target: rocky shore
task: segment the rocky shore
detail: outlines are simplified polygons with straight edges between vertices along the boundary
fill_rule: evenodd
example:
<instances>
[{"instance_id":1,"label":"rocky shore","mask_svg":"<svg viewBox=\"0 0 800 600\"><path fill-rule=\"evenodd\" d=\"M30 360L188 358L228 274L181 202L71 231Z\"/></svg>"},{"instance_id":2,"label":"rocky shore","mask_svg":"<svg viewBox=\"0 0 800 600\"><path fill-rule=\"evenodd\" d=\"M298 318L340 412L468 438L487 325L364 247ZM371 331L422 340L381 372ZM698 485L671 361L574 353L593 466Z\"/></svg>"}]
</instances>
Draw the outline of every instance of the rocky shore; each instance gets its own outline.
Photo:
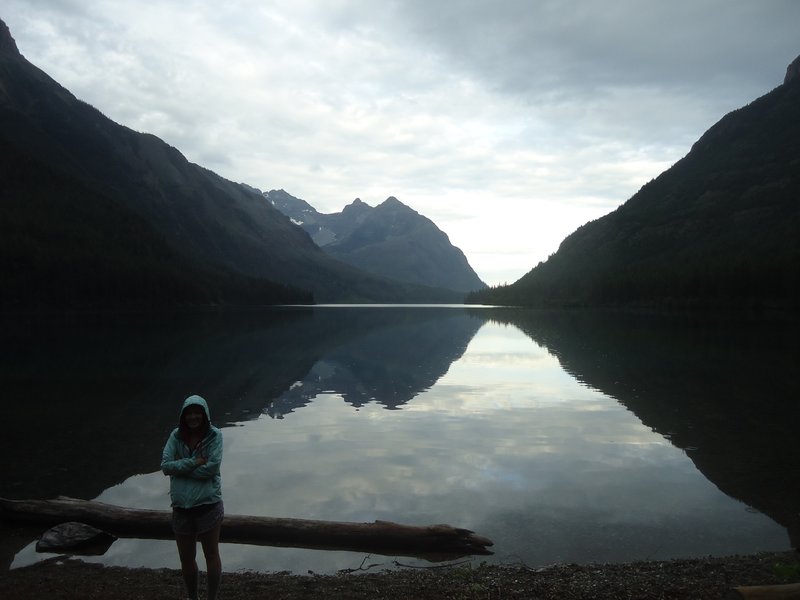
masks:
<instances>
[{"instance_id":1,"label":"rocky shore","mask_svg":"<svg viewBox=\"0 0 800 600\"><path fill-rule=\"evenodd\" d=\"M452 566L445 568L403 569L378 573L352 572L329 575L301 575L242 572L224 574L222 600L281 599L416 600L502 600L519 598L528 600L715 599L725 598L735 587L792 583L800 581L800 555L796 551L743 556L601 565L558 565L535 569L517 566ZM0 598L11 600L46 598L50 600L80 598L90 600L173 600L185 598L179 571L164 569L158 570L105 567L76 560L54 559L35 565L6 572L0 575Z\"/></svg>"}]
</instances>

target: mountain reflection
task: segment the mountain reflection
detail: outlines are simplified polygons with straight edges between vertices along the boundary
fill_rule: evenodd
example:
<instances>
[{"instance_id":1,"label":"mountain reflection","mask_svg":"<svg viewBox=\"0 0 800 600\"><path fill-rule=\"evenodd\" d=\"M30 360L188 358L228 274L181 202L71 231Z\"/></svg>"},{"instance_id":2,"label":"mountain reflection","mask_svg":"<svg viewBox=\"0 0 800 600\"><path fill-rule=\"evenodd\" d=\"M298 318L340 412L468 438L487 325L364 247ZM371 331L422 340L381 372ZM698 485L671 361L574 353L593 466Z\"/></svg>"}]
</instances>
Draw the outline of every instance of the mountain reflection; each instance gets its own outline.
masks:
<instances>
[{"instance_id":1,"label":"mountain reflection","mask_svg":"<svg viewBox=\"0 0 800 600\"><path fill-rule=\"evenodd\" d=\"M390 309L372 308L335 308L315 315L315 327L324 324L329 350L309 371L306 376L295 382L279 397L271 402L266 412L271 416L279 418L305 405L322 392L339 394L349 404L359 408L369 402L376 402L390 409L397 409L434 384L463 353L470 341L484 322L483 318L452 309L415 308L404 309L395 307Z\"/></svg>"},{"instance_id":2,"label":"mountain reflection","mask_svg":"<svg viewBox=\"0 0 800 600\"><path fill-rule=\"evenodd\" d=\"M214 423L225 425L254 418L265 412L277 417L297 409L319 392L337 393L356 408L371 400L395 409L435 383L461 354L484 320L460 310L441 308L287 308L255 312L109 316L95 315L18 318L3 323L0 339L4 352L0 365L5 397L3 403L7 434L0 439L0 453L17 457L36 435L36 450L6 465L0 483L0 495L12 498L68 496L90 498L133 475L156 471L165 438L176 422L181 399L194 392L210 399Z\"/></svg>"},{"instance_id":3,"label":"mountain reflection","mask_svg":"<svg viewBox=\"0 0 800 600\"><path fill-rule=\"evenodd\" d=\"M702 473L725 493L765 513L788 529L793 548L800 544L800 478L796 427L800 420L800 405L797 401L796 369L800 361L797 322L765 319L653 316L590 312L547 312L504 310L492 312L492 319L515 325L559 360L563 368L579 381L609 395L633 412L641 421L685 451Z\"/></svg>"}]
</instances>

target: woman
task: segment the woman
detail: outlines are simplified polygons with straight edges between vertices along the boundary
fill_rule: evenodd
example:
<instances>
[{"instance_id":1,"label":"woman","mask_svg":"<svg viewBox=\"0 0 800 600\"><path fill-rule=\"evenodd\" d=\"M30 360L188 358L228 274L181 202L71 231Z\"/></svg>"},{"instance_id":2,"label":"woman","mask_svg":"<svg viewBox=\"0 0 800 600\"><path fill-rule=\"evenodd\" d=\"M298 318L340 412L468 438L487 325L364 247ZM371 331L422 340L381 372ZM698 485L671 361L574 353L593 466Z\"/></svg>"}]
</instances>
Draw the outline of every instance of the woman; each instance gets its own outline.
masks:
<instances>
[{"instance_id":1,"label":"woman","mask_svg":"<svg viewBox=\"0 0 800 600\"><path fill-rule=\"evenodd\" d=\"M206 560L208 576L208 600L216 600L221 577L221 563L218 546L221 525L224 513L221 488L220 468L222 457L222 432L210 424L210 413L206 400L194 394L184 401L179 420L179 426L173 430L163 450L161 468L164 474L170 476L170 494L173 511L172 525L176 538L183 576L189 596L192 600L198 599L198 569L196 561L196 542L200 540Z\"/></svg>"}]
</instances>

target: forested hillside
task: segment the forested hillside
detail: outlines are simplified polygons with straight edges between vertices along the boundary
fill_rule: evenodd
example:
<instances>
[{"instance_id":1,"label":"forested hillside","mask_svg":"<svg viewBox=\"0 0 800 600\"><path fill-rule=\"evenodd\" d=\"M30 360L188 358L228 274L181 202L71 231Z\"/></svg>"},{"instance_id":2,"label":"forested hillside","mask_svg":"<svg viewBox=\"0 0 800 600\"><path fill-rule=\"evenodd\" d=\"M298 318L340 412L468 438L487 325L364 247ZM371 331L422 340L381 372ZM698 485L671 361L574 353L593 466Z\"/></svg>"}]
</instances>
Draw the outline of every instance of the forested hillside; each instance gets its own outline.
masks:
<instances>
[{"instance_id":1,"label":"forested hillside","mask_svg":"<svg viewBox=\"0 0 800 600\"><path fill-rule=\"evenodd\" d=\"M0 309L144 307L312 303L313 294L264 280L242 275L227 269L194 263L179 253L143 218L103 194L19 151L0 138L0 207L0 270L3 274L0 297Z\"/></svg>"},{"instance_id":2,"label":"forested hillside","mask_svg":"<svg viewBox=\"0 0 800 600\"><path fill-rule=\"evenodd\" d=\"M578 229L564 240L556 253L513 284L473 294L468 301L478 303L551 306L620 305L780 307L800 305L800 79L794 78L752 103L725 116L696 142L686 157L648 184L615 211Z\"/></svg>"}]
</instances>

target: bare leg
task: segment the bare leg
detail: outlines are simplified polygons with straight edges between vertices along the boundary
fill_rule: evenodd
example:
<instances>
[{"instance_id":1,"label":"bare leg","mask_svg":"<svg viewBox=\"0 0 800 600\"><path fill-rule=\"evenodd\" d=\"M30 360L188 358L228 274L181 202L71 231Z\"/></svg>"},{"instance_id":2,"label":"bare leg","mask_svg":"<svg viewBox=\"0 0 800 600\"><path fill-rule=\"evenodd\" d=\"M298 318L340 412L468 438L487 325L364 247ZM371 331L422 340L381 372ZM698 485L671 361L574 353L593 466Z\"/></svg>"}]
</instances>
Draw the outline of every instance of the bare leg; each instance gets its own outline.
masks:
<instances>
[{"instance_id":1,"label":"bare leg","mask_svg":"<svg viewBox=\"0 0 800 600\"><path fill-rule=\"evenodd\" d=\"M221 525L219 525L213 529L198 536L201 543L206 561L208 577L208 592L207 596L208 600L216 600L220 585L222 566L218 547Z\"/></svg>"},{"instance_id":2,"label":"bare leg","mask_svg":"<svg viewBox=\"0 0 800 600\"><path fill-rule=\"evenodd\" d=\"M196 535L182 535L176 534L176 539L181 565L182 573L189 597L193 600L198 600L198 569L196 561Z\"/></svg>"}]
</instances>

